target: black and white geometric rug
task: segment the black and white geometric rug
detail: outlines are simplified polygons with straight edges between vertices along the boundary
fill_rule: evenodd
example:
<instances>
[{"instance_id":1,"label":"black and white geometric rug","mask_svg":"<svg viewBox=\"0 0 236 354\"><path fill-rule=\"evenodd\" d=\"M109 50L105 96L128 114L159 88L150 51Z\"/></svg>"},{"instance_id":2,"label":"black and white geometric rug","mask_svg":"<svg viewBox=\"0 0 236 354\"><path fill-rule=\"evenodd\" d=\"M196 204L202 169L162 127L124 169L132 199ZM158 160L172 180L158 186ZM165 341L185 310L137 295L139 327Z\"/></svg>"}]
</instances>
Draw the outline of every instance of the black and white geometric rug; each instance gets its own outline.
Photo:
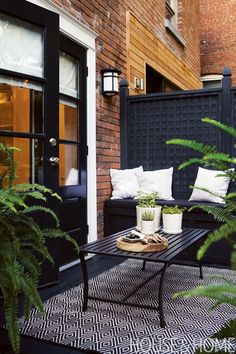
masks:
<instances>
[{"instance_id":1,"label":"black and white geometric rug","mask_svg":"<svg viewBox=\"0 0 236 354\"><path fill-rule=\"evenodd\" d=\"M204 267L204 280L199 280L199 269L187 266L173 265L167 269L164 287L164 310L167 327L161 328L159 322L159 315L157 311L137 308L121 305L89 300L87 312L82 312L82 285L71 289L52 298L44 303L45 315L41 316L37 310L33 310L30 320L26 322L20 319L21 332L28 335L78 348L97 351L101 353L112 354L130 353L147 354L161 353L172 354L192 354L199 345L203 349L209 344L212 352L220 348L220 352L235 353L236 349L235 341L208 339L223 326L227 321L236 318L236 309L228 305L222 305L212 311L208 311L214 301L204 298L182 298L172 299L172 293L193 288L197 286L220 282L218 276L227 277L230 281L235 281L235 272L230 270ZM158 265L151 263L147 263L145 272L141 271L142 263L138 260L128 260L89 281L89 294L120 300L136 286L157 270ZM157 298L159 280L158 276L136 293L129 301L157 306Z\"/></svg>"}]
</instances>

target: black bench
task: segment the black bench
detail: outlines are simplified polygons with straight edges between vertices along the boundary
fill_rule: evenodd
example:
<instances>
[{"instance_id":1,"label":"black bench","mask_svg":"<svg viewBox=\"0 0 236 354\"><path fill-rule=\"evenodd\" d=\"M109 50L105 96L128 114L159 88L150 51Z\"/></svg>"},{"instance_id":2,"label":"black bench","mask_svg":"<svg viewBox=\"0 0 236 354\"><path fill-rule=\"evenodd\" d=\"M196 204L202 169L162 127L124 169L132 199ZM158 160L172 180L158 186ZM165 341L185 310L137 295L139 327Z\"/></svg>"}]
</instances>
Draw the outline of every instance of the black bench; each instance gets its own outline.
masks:
<instances>
[{"instance_id":1,"label":"black bench","mask_svg":"<svg viewBox=\"0 0 236 354\"><path fill-rule=\"evenodd\" d=\"M104 209L104 235L107 236L136 225L136 206L139 202L134 199L110 199L105 202ZM213 230L219 227L220 223L216 222L212 216L203 211L199 207L190 212L186 211L183 216L183 227L208 229ZM225 241L223 240L212 245L207 252L203 263L210 264L230 265L230 249ZM198 202L192 202L182 199L172 200L173 201L161 200L157 200L157 205L171 205L176 204L180 206L189 208L194 205L204 204L214 206L223 207L223 204ZM195 257L196 251L196 246L194 249L190 249L183 255L184 259L192 261Z\"/></svg>"}]
</instances>

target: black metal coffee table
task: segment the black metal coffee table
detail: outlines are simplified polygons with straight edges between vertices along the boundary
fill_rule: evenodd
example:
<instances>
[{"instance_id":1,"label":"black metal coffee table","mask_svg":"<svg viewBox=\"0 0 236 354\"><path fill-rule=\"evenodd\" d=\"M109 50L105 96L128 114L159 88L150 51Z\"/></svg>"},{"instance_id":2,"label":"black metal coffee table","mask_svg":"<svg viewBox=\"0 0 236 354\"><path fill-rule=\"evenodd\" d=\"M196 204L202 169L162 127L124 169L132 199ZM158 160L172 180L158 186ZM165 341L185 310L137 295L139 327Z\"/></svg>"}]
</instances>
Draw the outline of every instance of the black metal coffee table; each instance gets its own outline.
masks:
<instances>
[{"instance_id":1,"label":"black metal coffee table","mask_svg":"<svg viewBox=\"0 0 236 354\"><path fill-rule=\"evenodd\" d=\"M96 300L137 307L155 310L159 310L160 316L160 323L161 327L165 327L165 321L163 307L163 284L167 267L175 263L176 257L189 247L206 236L209 232L209 230L203 229L194 229L184 229L181 234L176 235L170 234L171 235L166 235L161 232L168 239L169 245L167 250L150 253L138 253L120 250L116 246L116 242L117 238L127 234L131 229L120 232L82 246L80 250L80 257L83 276L84 286L83 311L87 310L88 299ZM153 274L141 284L132 291L133 292L121 300L116 300L96 297L88 295L88 277L86 261L84 257L86 253L119 257L128 258L139 259L144 261L142 270L145 270L145 262L150 262L163 263L163 267ZM158 307L149 306L126 302L131 296L152 279L161 273L158 298ZM200 278L203 278L201 262L197 262L192 264L200 266Z\"/></svg>"}]
</instances>

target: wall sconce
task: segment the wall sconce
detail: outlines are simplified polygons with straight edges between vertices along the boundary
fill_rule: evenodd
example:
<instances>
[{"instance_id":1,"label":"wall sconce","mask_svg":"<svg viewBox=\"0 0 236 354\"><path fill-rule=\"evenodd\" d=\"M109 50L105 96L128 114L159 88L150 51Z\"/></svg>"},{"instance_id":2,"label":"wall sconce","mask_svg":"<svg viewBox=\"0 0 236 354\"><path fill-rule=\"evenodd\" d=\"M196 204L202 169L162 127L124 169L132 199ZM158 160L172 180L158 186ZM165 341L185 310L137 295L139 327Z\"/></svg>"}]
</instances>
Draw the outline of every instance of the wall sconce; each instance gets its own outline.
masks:
<instances>
[{"instance_id":1,"label":"wall sconce","mask_svg":"<svg viewBox=\"0 0 236 354\"><path fill-rule=\"evenodd\" d=\"M141 79L136 77L134 79L134 86L136 90L142 90L143 92L144 88L144 81L141 77Z\"/></svg>"},{"instance_id":2,"label":"wall sconce","mask_svg":"<svg viewBox=\"0 0 236 354\"><path fill-rule=\"evenodd\" d=\"M118 79L118 77L121 72L120 70L112 68L106 68L108 69L103 69L101 70L102 78L102 94L108 96L112 96L118 94L119 90Z\"/></svg>"}]
</instances>

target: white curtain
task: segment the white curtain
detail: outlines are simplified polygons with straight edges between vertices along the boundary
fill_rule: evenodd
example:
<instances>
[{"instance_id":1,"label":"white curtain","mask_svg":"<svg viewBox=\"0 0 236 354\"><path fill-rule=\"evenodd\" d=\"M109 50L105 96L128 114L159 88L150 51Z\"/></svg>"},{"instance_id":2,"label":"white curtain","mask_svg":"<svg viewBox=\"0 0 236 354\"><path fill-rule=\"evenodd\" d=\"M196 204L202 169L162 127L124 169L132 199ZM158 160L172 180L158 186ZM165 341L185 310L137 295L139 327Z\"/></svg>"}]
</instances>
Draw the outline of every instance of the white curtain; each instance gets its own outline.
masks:
<instances>
[{"instance_id":1,"label":"white curtain","mask_svg":"<svg viewBox=\"0 0 236 354\"><path fill-rule=\"evenodd\" d=\"M43 77L43 47L44 49L43 40L43 30L36 26L20 20L11 17L4 14L0 14L0 67L4 69L10 70L39 77Z\"/></svg>"},{"instance_id":2,"label":"white curtain","mask_svg":"<svg viewBox=\"0 0 236 354\"><path fill-rule=\"evenodd\" d=\"M63 93L73 97L79 97L78 84L78 61L74 58L63 52L61 52L60 55L60 93Z\"/></svg>"}]
</instances>

